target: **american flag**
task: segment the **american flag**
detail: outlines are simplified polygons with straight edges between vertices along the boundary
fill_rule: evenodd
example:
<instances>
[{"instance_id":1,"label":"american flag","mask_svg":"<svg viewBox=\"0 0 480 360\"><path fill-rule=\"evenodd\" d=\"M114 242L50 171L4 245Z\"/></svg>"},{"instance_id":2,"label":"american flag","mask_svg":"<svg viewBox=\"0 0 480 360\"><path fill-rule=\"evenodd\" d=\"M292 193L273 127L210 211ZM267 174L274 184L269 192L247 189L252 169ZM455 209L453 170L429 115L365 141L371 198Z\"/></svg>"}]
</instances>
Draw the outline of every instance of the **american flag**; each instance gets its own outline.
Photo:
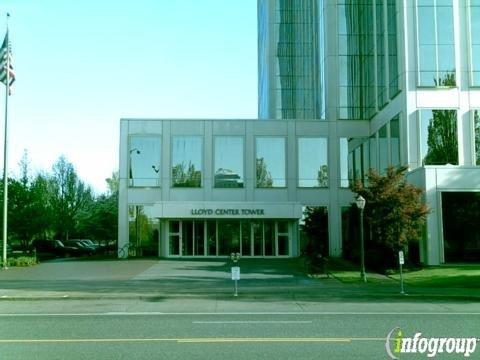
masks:
<instances>
[{"instance_id":1,"label":"american flag","mask_svg":"<svg viewBox=\"0 0 480 360\"><path fill-rule=\"evenodd\" d=\"M1 82L8 86L9 94L11 93L11 86L15 80L15 74L13 68L11 52L11 45L8 39L8 31L0 49L0 82ZM7 66L8 68L9 85L7 82Z\"/></svg>"}]
</instances>

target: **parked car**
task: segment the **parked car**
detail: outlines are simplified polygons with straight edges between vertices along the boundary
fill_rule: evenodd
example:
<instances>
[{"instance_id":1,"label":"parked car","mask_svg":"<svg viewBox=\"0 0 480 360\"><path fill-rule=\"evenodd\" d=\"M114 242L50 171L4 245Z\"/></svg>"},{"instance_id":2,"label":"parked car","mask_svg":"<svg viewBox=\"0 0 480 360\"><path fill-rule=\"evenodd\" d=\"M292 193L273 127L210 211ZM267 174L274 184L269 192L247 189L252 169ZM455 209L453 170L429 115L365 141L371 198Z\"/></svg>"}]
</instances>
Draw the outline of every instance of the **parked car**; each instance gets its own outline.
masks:
<instances>
[{"instance_id":1,"label":"parked car","mask_svg":"<svg viewBox=\"0 0 480 360\"><path fill-rule=\"evenodd\" d=\"M82 253L75 247L69 246L65 246L62 241L58 240L44 240L36 239L32 244L33 247L36 248L37 254L40 256L45 256L52 255L55 257L61 257L80 256Z\"/></svg>"},{"instance_id":2,"label":"parked car","mask_svg":"<svg viewBox=\"0 0 480 360\"><path fill-rule=\"evenodd\" d=\"M81 239L80 241L86 245L95 249L96 250L98 250L100 247L100 245L96 243L95 244L92 240L88 239Z\"/></svg>"},{"instance_id":3,"label":"parked car","mask_svg":"<svg viewBox=\"0 0 480 360\"><path fill-rule=\"evenodd\" d=\"M93 247L86 244L81 240L77 240L76 239L72 240L69 240L64 242L65 245L77 249L78 255L83 256L87 255L88 256L95 254L96 250L97 249Z\"/></svg>"}]
</instances>

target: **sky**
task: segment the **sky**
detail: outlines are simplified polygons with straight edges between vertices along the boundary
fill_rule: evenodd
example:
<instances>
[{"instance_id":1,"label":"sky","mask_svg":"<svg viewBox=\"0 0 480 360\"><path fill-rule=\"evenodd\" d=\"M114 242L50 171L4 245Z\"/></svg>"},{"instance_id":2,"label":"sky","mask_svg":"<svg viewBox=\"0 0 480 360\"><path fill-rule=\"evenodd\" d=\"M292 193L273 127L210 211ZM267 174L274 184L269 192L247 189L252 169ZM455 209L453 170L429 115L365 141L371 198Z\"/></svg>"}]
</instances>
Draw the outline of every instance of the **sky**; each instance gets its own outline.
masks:
<instances>
[{"instance_id":1,"label":"sky","mask_svg":"<svg viewBox=\"0 0 480 360\"><path fill-rule=\"evenodd\" d=\"M9 175L17 176L19 162L26 148L28 152L31 172L50 171L55 161L63 154L74 165L79 177L99 193L106 190L105 180L118 168L119 118L257 118L257 33L256 0L96 0L69 1L61 0L7 0L0 3L0 34L2 38L6 27L6 12L10 12L9 29L16 78L9 101ZM0 85L1 140L3 144L4 87ZM3 145L0 152L3 160Z\"/></svg>"}]
</instances>

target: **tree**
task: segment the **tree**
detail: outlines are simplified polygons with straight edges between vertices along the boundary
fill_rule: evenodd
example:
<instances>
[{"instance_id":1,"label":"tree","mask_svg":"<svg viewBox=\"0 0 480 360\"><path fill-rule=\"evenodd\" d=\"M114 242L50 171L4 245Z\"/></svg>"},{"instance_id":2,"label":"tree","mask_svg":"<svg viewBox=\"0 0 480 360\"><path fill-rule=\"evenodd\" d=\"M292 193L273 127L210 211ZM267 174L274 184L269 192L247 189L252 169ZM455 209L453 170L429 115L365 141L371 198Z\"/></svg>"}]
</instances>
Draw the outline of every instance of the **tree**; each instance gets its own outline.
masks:
<instances>
[{"instance_id":1,"label":"tree","mask_svg":"<svg viewBox=\"0 0 480 360\"><path fill-rule=\"evenodd\" d=\"M256 173L257 187L266 188L272 187L273 185L273 180L271 176L271 173L267 170L267 166L264 160L264 158L257 158L256 161Z\"/></svg>"},{"instance_id":2,"label":"tree","mask_svg":"<svg viewBox=\"0 0 480 360\"><path fill-rule=\"evenodd\" d=\"M34 238L45 238L51 228L51 224L53 219L49 200L47 195L48 191L47 180L41 175L37 175L32 182L29 172L29 163L26 150L19 164L21 173L19 179L9 179L9 201L8 218L9 232L12 238L20 241L21 246L26 250Z\"/></svg>"},{"instance_id":3,"label":"tree","mask_svg":"<svg viewBox=\"0 0 480 360\"><path fill-rule=\"evenodd\" d=\"M118 231L118 186L119 182L118 171L115 171L110 178L106 179L107 185L109 189L108 193L100 195L86 205L76 216L77 224L76 231L81 237L90 238L99 241L106 240L108 241L117 239Z\"/></svg>"},{"instance_id":4,"label":"tree","mask_svg":"<svg viewBox=\"0 0 480 360\"><path fill-rule=\"evenodd\" d=\"M384 175L381 175L371 168L368 175L368 186L366 187L359 181L352 187L352 191L366 198L365 217L370 227L373 242L384 245L395 251L403 248L410 241L418 241L421 236L421 229L429 212L428 208L421 200L422 190L408 183L405 176L408 168L404 166L396 168L390 165Z\"/></svg>"},{"instance_id":5,"label":"tree","mask_svg":"<svg viewBox=\"0 0 480 360\"><path fill-rule=\"evenodd\" d=\"M306 248L304 249L307 255L314 256L320 254L325 257L328 256L328 213L326 207L319 207L307 206L304 211L304 223L299 227L307 237L307 241Z\"/></svg>"},{"instance_id":6,"label":"tree","mask_svg":"<svg viewBox=\"0 0 480 360\"><path fill-rule=\"evenodd\" d=\"M68 162L66 158L62 154L53 167L53 182L52 201L53 209L55 213L57 234L63 239L68 240L70 235L76 229L76 217L79 212L86 207L89 202L93 200L91 189L80 180L72 164Z\"/></svg>"}]
</instances>

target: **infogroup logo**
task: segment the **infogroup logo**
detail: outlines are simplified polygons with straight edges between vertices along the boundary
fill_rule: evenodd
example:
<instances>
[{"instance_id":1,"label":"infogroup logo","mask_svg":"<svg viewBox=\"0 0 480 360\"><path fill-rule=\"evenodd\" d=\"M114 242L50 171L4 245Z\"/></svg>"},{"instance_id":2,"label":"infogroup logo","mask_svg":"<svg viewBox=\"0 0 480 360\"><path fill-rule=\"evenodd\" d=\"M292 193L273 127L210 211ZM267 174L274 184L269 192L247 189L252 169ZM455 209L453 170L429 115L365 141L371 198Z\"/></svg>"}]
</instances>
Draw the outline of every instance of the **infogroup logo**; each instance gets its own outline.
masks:
<instances>
[{"instance_id":1,"label":"infogroup logo","mask_svg":"<svg viewBox=\"0 0 480 360\"><path fill-rule=\"evenodd\" d=\"M434 357L438 354L442 353L453 354L463 354L464 357L468 357L475 352L477 344L480 339L474 338L438 338L434 337L430 338L422 337L422 333L418 332L412 337L405 337L405 335L401 328L395 327L388 333L385 345L386 351L390 358L395 360L399 358L400 354L424 354L430 358Z\"/></svg>"}]
</instances>

